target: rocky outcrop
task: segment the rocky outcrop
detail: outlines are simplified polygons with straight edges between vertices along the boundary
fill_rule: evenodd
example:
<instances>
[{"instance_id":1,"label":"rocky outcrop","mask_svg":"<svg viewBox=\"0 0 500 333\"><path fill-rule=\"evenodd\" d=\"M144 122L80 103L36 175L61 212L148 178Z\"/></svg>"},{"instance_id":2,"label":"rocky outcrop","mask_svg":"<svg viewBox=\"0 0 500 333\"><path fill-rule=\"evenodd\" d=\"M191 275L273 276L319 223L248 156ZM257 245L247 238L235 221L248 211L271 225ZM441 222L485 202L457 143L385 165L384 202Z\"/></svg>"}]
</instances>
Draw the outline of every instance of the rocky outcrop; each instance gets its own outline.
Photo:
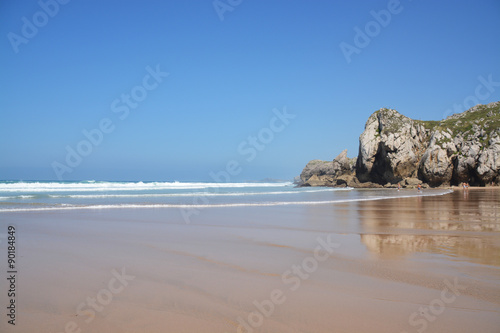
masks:
<instances>
[{"instance_id":1,"label":"rocky outcrop","mask_svg":"<svg viewBox=\"0 0 500 333\"><path fill-rule=\"evenodd\" d=\"M455 184L462 182L468 182L473 185L482 186L493 183L500 184L500 101L486 105L478 105L460 114L453 115L440 122L432 128L432 137L426 151L419 165L419 178L433 186Z\"/></svg>"},{"instance_id":2,"label":"rocky outcrop","mask_svg":"<svg viewBox=\"0 0 500 333\"><path fill-rule=\"evenodd\" d=\"M441 121L421 121L405 117L395 110L384 108L373 113L367 120L364 131L359 138L359 152L355 166L345 150L331 162L315 160L309 162L300 177L304 186L336 186L371 187L375 184L387 186L400 183L404 186L416 186L420 181L432 186L455 185L461 182L468 182L472 185L484 185L492 183L500 184L500 101L486 105L478 105L462 113L453 115Z\"/></svg>"},{"instance_id":3,"label":"rocky outcrop","mask_svg":"<svg viewBox=\"0 0 500 333\"><path fill-rule=\"evenodd\" d=\"M360 136L359 153L356 166L357 176L361 182L365 182L369 181L381 184L392 183L396 183L405 178L417 176L418 168L418 163L424 154L425 148L425 142L428 141L429 134L424 125L400 114L396 111L391 109L382 109L372 114L366 123L364 132Z\"/></svg>"},{"instance_id":4,"label":"rocky outcrop","mask_svg":"<svg viewBox=\"0 0 500 333\"><path fill-rule=\"evenodd\" d=\"M341 185L347 186L347 180L340 180L339 177L353 175L354 171L355 159L349 159L347 156L347 150L344 150L332 161L313 160L309 162L303 170L300 176L302 186L343 186Z\"/></svg>"}]
</instances>

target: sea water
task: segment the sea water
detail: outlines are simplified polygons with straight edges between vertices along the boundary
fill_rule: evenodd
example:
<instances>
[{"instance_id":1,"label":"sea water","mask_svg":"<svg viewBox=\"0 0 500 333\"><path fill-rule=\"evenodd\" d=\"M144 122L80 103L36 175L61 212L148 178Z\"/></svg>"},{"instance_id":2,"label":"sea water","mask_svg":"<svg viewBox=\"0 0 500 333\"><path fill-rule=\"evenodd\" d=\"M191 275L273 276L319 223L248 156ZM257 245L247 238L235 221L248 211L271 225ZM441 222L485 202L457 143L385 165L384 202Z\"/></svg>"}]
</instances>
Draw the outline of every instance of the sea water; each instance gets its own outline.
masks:
<instances>
[{"instance_id":1,"label":"sea water","mask_svg":"<svg viewBox=\"0 0 500 333\"><path fill-rule=\"evenodd\" d=\"M419 191L415 190L375 189L334 188L316 187L297 187L291 182L266 183L262 182L227 183L185 182L120 182L92 181L59 182L47 181L0 181L0 212L57 210L78 209L135 208L165 208L259 206L292 205L307 205L330 204L344 202L386 199L400 197L439 195L450 193L450 190L439 189Z\"/></svg>"}]
</instances>

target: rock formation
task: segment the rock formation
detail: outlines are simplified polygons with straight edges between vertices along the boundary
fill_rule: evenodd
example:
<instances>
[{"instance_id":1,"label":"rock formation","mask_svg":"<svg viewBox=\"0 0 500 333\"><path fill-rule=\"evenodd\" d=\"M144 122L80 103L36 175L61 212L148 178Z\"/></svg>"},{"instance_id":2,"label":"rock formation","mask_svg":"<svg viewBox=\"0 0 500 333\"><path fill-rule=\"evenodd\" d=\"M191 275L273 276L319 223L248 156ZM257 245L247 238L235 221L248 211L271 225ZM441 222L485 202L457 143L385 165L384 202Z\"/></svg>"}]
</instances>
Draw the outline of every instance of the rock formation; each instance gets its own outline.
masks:
<instances>
[{"instance_id":1,"label":"rock formation","mask_svg":"<svg viewBox=\"0 0 500 333\"><path fill-rule=\"evenodd\" d=\"M425 142L427 142L429 134L423 124L421 124L390 109L381 109L371 115L366 122L365 129L360 138L359 153L356 165L356 172L358 179L362 182L370 181L381 184L392 183L396 183L405 178L416 177L418 169L418 164L424 153Z\"/></svg>"},{"instance_id":2,"label":"rock formation","mask_svg":"<svg viewBox=\"0 0 500 333\"><path fill-rule=\"evenodd\" d=\"M303 170L300 176L301 184L303 186L346 186L348 181L339 179L340 176L353 176L354 172L355 159L349 159L347 156L347 150L344 150L332 161L313 160L309 162Z\"/></svg>"},{"instance_id":3,"label":"rock formation","mask_svg":"<svg viewBox=\"0 0 500 333\"><path fill-rule=\"evenodd\" d=\"M359 153L355 166L344 151L331 162L316 160L309 162L302 172L300 178L303 186L351 186L355 187L390 186L399 182L403 185L413 186L421 182L427 183L431 186L454 185L464 182L482 186L492 183L500 184L500 101L485 105L478 105L462 113L453 115L441 121L426 121L414 120L402 115L395 110L383 108L373 113L367 120L364 131L359 138Z\"/></svg>"}]
</instances>

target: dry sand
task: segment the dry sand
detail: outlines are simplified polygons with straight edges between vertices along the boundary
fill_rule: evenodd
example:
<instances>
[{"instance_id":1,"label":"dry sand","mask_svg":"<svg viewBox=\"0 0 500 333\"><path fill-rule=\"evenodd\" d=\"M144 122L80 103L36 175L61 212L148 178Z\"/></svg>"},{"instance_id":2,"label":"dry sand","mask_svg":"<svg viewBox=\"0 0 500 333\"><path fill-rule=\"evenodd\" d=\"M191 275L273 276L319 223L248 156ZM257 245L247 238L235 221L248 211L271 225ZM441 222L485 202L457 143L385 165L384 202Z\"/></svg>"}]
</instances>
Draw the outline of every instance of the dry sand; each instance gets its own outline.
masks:
<instances>
[{"instance_id":1,"label":"dry sand","mask_svg":"<svg viewBox=\"0 0 500 333\"><path fill-rule=\"evenodd\" d=\"M0 233L5 235L8 225L16 225L18 270L16 285L16 326L8 325L6 313L8 284L5 277L0 281L1 332L265 332L500 332L500 190L488 188L464 192L460 190L445 196L394 199L311 206L217 208L203 209L191 224L184 224L179 211L172 209L76 211L0 214ZM6 241L4 237L0 246L2 275L6 277Z\"/></svg>"}]
</instances>

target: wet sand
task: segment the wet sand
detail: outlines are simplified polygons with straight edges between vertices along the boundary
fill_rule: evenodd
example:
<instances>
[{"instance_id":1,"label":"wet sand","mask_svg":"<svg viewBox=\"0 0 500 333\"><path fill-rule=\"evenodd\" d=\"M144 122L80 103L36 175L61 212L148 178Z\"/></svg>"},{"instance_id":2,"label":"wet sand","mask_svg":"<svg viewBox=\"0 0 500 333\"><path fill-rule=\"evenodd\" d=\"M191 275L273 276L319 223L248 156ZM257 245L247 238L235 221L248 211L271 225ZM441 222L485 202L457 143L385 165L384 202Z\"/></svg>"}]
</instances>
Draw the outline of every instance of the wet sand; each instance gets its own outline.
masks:
<instances>
[{"instance_id":1,"label":"wet sand","mask_svg":"<svg viewBox=\"0 0 500 333\"><path fill-rule=\"evenodd\" d=\"M5 278L1 279L0 305L3 309L0 332L315 332L500 332L500 190L493 188L468 190L457 190L445 196L407 198L308 206L247 207L202 209L189 225L184 222L179 211L174 209L68 211L37 213L5 213L0 216L0 232L5 236L8 224L16 226L18 259L16 326L9 325L5 316L8 284ZM0 244L2 273L6 275L6 241L3 237Z\"/></svg>"}]
</instances>

